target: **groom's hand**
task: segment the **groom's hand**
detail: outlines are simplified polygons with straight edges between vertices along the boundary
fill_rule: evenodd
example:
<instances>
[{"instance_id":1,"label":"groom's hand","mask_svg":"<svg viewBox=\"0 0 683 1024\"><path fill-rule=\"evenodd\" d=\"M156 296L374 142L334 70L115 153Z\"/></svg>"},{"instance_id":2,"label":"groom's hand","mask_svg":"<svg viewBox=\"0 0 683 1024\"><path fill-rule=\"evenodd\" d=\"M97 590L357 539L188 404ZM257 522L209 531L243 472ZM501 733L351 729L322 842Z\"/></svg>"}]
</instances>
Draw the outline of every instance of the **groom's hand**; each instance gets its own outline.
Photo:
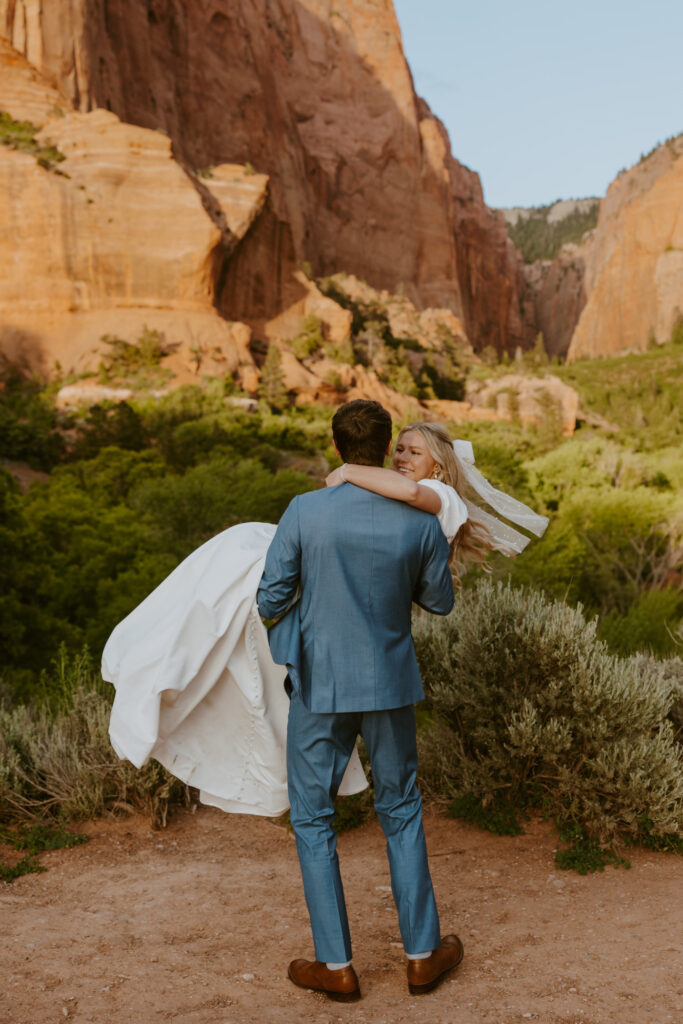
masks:
<instances>
[{"instance_id":1,"label":"groom's hand","mask_svg":"<svg viewBox=\"0 0 683 1024\"><path fill-rule=\"evenodd\" d=\"M275 618L268 618L261 616L261 620L267 631L278 622L279 622L281 617Z\"/></svg>"}]
</instances>

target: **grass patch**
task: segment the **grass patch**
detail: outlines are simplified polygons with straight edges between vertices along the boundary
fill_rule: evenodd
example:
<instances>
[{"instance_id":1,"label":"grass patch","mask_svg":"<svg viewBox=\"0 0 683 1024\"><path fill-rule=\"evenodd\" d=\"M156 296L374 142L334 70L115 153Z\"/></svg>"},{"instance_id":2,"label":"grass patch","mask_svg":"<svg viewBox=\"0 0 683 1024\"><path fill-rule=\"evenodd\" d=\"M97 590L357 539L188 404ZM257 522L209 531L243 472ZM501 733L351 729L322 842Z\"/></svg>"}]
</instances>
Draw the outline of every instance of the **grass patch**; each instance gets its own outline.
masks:
<instances>
[{"instance_id":1,"label":"grass patch","mask_svg":"<svg viewBox=\"0 0 683 1024\"><path fill-rule=\"evenodd\" d=\"M683 428L680 398L680 381L683 374L683 346L673 341L641 353L634 353L597 360L584 359L552 369L555 375L579 391L582 411L596 414L617 427L621 442L630 441L639 450L649 451L680 444Z\"/></svg>"},{"instance_id":2,"label":"grass patch","mask_svg":"<svg viewBox=\"0 0 683 1024\"><path fill-rule=\"evenodd\" d=\"M10 147L19 152L25 152L33 155L40 166L47 170L55 170L55 165L65 160L65 155L55 146L43 144L36 139L36 135L41 129L29 121L18 121L14 119L6 112L0 110L0 144Z\"/></svg>"},{"instance_id":3,"label":"grass patch","mask_svg":"<svg viewBox=\"0 0 683 1024\"><path fill-rule=\"evenodd\" d=\"M35 858L27 856L18 861L15 865L11 866L0 863L0 881L10 883L17 878L30 873L41 873L47 870L43 865L38 862Z\"/></svg>"},{"instance_id":4,"label":"grass patch","mask_svg":"<svg viewBox=\"0 0 683 1024\"><path fill-rule=\"evenodd\" d=\"M85 834L72 832L66 828L63 822L46 824L39 823L13 830L4 828L0 829L0 842L18 851L25 851L26 855L13 865L0 863L0 880L9 883L26 874L43 872L48 869L36 859L36 855L43 851L70 848L87 841L89 837Z\"/></svg>"},{"instance_id":5,"label":"grass patch","mask_svg":"<svg viewBox=\"0 0 683 1024\"><path fill-rule=\"evenodd\" d=\"M568 848L556 851L554 859L556 866L564 870L574 870L583 875L597 871L603 871L606 865L610 865L627 869L631 867L630 861L618 855L613 849L601 847L597 840L590 838L579 825L574 822L567 822L560 826L560 839L570 844Z\"/></svg>"},{"instance_id":6,"label":"grass patch","mask_svg":"<svg viewBox=\"0 0 683 1024\"><path fill-rule=\"evenodd\" d=\"M54 824L46 824L40 823L29 826L25 826L15 831L7 829L0 829L0 841L18 850L23 850L32 856L42 851L68 848L72 848L89 840L88 834L73 832L67 829L62 821Z\"/></svg>"}]
</instances>

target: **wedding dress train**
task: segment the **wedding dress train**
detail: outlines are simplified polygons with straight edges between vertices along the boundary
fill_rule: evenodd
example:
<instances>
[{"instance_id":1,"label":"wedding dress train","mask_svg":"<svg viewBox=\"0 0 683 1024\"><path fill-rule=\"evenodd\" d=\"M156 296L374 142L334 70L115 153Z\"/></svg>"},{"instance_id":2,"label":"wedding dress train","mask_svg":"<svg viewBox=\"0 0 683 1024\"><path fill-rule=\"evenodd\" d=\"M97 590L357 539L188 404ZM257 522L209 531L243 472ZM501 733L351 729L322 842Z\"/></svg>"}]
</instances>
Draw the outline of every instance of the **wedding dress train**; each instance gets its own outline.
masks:
<instances>
[{"instance_id":1,"label":"wedding dress train","mask_svg":"<svg viewBox=\"0 0 683 1024\"><path fill-rule=\"evenodd\" d=\"M110 720L110 738L117 755L140 767L152 756L182 781L199 789L201 802L232 812L278 816L288 809L286 769L286 733L289 701L284 688L286 669L272 662L267 635L256 606L256 594L267 551L277 526L263 523L244 523L223 531L192 553L135 609L113 631L103 651L102 676L117 688ZM369 785L355 748L340 788L340 796L360 792Z\"/></svg>"}]
</instances>

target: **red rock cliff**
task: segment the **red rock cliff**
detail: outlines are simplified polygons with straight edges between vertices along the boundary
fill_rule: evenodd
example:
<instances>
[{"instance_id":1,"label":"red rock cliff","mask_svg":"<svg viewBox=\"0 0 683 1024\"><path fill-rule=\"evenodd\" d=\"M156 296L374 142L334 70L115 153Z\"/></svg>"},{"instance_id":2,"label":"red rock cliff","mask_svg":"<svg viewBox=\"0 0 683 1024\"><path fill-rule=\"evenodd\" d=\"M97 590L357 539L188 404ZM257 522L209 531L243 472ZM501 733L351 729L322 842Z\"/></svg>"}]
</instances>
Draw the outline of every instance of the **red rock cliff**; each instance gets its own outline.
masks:
<instances>
[{"instance_id":1,"label":"red rock cliff","mask_svg":"<svg viewBox=\"0 0 683 1024\"><path fill-rule=\"evenodd\" d=\"M426 105L416 98L391 0L177 0L173 3L149 0L0 0L0 32L82 111L104 106L124 122L168 132L178 161L200 170L222 164L246 164L269 176L269 200L249 232L231 252L218 279L217 306L227 317L259 322L301 297L292 272L300 260L308 260L317 275L346 270L382 289L404 284L407 293L422 305L447 306L461 317L475 346L511 347L520 341L518 269L498 219L484 205L477 176L452 160L447 136Z\"/></svg>"},{"instance_id":2,"label":"red rock cliff","mask_svg":"<svg viewBox=\"0 0 683 1024\"><path fill-rule=\"evenodd\" d=\"M625 350L645 350L652 339L660 343L669 339L675 325L683 316L683 139L683 134L660 146L628 171L622 172L610 186L601 204L598 224L586 263L585 285L588 298L571 340L567 359L608 355Z\"/></svg>"}]
</instances>

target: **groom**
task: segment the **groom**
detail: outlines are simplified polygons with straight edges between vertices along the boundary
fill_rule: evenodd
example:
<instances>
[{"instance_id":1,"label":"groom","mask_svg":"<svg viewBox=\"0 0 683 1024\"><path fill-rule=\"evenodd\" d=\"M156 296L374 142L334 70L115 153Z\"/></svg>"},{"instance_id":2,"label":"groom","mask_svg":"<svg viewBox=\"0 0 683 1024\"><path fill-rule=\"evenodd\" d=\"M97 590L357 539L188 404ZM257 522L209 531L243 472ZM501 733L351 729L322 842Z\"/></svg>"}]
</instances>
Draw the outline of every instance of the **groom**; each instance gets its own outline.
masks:
<instances>
[{"instance_id":1,"label":"groom","mask_svg":"<svg viewBox=\"0 0 683 1024\"><path fill-rule=\"evenodd\" d=\"M371 761L376 813L386 836L392 886L408 968L410 993L428 992L462 959L462 945L455 935L442 939L427 859L420 798L416 784L417 760L414 703L424 697L410 630L411 602L437 614L447 614L453 606L453 587L448 565L449 549L436 517L404 504L345 483L294 498L282 518L267 555L257 599L261 616L281 620L269 631L273 660L288 667L291 690L287 751L291 823L294 829L317 959L292 961L288 977L299 986L322 991L335 1000L350 1001L360 998L359 982L351 963L351 941L334 835L334 800L357 736L362 735ZM381 467L391 445L391 416L378 402L357 400L340 407L332 420L334 446L344 461ZM290 609L300 589L300 600Z\"/></svg>"}]
</instances>

